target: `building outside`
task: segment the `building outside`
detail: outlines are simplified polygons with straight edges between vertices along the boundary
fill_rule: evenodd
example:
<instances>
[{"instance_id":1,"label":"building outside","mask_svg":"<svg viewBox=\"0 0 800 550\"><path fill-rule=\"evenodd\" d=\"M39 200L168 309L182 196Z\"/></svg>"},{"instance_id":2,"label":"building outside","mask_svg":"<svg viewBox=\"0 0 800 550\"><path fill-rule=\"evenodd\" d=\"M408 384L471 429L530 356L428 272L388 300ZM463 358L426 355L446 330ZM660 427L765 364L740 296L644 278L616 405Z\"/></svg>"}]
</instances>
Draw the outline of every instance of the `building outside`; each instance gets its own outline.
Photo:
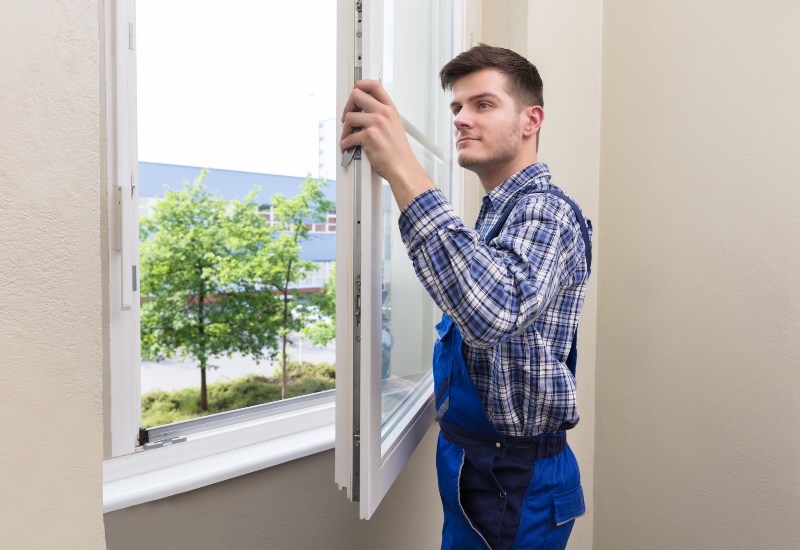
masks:
<instances>
[{"instance_id":1,"label":"building outside","mask_svg":"<svg viewBox=\"0 0 800 550\"><path fill-rule=\"evenodd\" d=\"M274 196L280 194L287 198L297 195L301 184L305 181L304 177L248 172L210 168L202 182L210 193L226 200L244 199L256 186L259 190L255 200L269 220ZM155 204L164 197L167 189L179 190L184 182L193 182L202 171L202 167L146 162L140 161L138 165L139 179L139 217L150 215ZM313 275L294 286L305 291L314 291L322 288L335 262L335 244L336 212L330 212L326 223L313 223L308 239L301 244L301 260L316 262L318 269ZM328 178L328 185L324 187L325 197L335 203L335 181ZM323 120L320 124L320 173L323 174L322 133Z\"/></svg>"}]
</instances>

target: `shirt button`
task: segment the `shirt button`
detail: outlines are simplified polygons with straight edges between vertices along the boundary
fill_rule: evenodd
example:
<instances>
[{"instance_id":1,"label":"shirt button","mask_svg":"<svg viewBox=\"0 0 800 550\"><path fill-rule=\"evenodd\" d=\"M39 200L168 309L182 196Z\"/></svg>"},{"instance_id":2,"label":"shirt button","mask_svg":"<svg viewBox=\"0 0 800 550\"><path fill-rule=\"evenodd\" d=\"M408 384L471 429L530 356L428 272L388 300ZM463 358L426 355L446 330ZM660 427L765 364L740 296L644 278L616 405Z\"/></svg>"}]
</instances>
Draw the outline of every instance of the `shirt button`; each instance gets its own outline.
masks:
<instances>
[{"instance_id":1,"label":"shirt button","mask_svg":"<svg viewBox=\"0 0 800 550\"><path fill-rule=\"evenodd\" d=\"M499 448L501 447L501 443L500 442L496 442L496 447Z\"/></svg>"}]
</instances>

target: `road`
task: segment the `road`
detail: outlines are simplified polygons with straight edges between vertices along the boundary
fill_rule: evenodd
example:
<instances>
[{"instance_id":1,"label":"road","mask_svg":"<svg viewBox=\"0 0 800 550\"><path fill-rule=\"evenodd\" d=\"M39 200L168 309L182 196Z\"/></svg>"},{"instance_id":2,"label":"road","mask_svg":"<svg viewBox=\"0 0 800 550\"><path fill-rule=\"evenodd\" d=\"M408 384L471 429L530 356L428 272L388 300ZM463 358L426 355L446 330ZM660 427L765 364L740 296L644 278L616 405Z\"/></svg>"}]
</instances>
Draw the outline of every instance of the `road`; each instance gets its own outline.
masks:
<instances>
[{"instance_id":1,"label":"road","mask_svg":"<svg viewBox=\"0 0 800 550\"><path fill-rule=\"evenodd\" d=\"M143 361L141 365L141 393L144 394L158 389L172 391L200 385L200 373L196 362L178 358L157 363ZM260 365L250 358L235 354L229 358L224 357L213 359L211 363L220 367L207 370L207 383L232 380L253 373L269 376L280 366L277 360L274 365L268 361L262 361ZM322 362L335 363L335 348L333 343L323 348L316 347L296 336L294 336L295 343L290 349L290 360L305 361L315 363Z\"/></svg>"}]
</instances>

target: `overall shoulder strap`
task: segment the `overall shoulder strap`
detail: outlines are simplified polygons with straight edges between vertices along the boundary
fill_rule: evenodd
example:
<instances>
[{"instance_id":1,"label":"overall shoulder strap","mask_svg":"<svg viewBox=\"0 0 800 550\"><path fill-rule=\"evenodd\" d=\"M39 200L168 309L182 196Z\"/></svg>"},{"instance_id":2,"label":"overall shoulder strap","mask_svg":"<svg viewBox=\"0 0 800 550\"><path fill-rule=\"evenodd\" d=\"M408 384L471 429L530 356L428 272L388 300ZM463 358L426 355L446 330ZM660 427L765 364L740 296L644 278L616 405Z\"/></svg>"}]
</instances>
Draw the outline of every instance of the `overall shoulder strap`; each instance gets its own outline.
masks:
<instances>
[{"instance_id":1,"label":"overall shoulder strap","mask_svg":"<svg viewBox=\"0 0 800 550\"><path fill-rule=\"evenodd\" d=\"M587 267L591 272L592 254L592 250L591 241L588 228L590 223L586 220L575 202L558 189L544 189L531 191L530 193L547 193L556 195L567 203L572 209L579 223L585 247L585 252L587 263ZM509 201L497 222L490 230L485 239L487 243L497 235L507 220L520 198L515 196ZM521 189L517 194L525 196Z\"/></svg>"}]
</instances>

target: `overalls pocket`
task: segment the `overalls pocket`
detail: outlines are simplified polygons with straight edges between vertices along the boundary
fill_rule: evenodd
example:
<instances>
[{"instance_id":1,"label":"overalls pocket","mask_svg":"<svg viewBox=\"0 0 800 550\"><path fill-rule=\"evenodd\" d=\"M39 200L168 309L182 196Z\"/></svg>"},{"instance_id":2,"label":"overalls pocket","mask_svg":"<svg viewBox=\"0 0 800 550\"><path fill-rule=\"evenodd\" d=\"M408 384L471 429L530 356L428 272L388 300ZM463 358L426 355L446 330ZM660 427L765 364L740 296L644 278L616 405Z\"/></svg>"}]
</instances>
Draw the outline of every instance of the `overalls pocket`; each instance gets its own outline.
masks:
<instances>
[{"instance_id":1,"label":"overalls pocket","mask_svg":"<svg viewBox=\"0 0 800 550\"><path fill-rule=\"evenodd\" d=\"M545 548L550 549L561 549L565 548L576 518L584 515L586 511L582 486L579 485L569 491L553 495L552 518L547 534Z\"/></svg>"}]
</instances>

